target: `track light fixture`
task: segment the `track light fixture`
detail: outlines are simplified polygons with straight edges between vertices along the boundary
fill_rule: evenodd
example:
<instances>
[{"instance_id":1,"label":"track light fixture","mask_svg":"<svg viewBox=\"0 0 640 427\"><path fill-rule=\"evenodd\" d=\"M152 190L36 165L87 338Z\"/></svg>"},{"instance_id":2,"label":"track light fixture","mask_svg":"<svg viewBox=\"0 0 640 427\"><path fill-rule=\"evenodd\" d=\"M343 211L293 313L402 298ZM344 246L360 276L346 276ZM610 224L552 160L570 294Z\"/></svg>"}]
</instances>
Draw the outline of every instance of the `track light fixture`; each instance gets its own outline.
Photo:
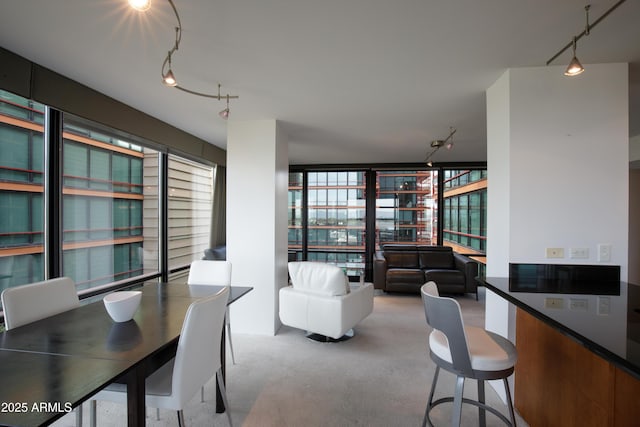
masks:
<instances>
[{"instance_id":1,"label":"track light fixture","mask_svg":"<svg viewBox=\"0 0 640 427\"><path fill-rule=\"evenodd\" d=\"M573 43L573 57L564 73L565 76L574 76L580 74L585 70L579 61L576 56L576 39L574 36Z\"/></svg>"},{"instance_id":2,"label":"track light fixture","mask_svg":"<svg viewBox=\"0 0 640 427\"><path fill-rule=\"evenodd\" d=\"M437 140L431 141L430 146L429 145L430 150L427 155L425 161L428 167L432 167L433 163L431 159L434 154L441 148L444 147L448 150L452 149L454 144L453 140L453 136L456 132L456 128L450 127L450 132L448 136L443 140Z\"/></svg>"},{"instance_id":3,"label":"track light fixture","mask_svg":"<svg viewBox=\"0 0 640 427\"><path fill-rule=\"evenodd\" d=\"M229 108L229 97L227 94L226 104L226 108L219 112L219 116L225 120L227 120L229 116L230 111Z\"/></svg>"},{"instance_id":4,"label":"track light fixture","mask_svg":"<svg viewBox=\"0 0 640 427\"><path fill-rule=\"evenodd\" d=\"M585 29L579 34L573 37L571 42L566 45L546 62L547 66L568 49L571 48L573 53L572 58L567 68L563 74L567 76L575 76L580 74L585 70L576 56L576 49L577 41L583 37L589 35L591 30L614 10L627 0L619 0L601 16L590 25L589 16L590 5L585 6L585 12L586 22Z\"/></svg>"},{"instance_id":5,"label":"track light fixture","mask_svg":"<svg viewBox=\"0 0 640 427\"><path fill-rule=\"evenodd\" d=\"M177 22L175 29L175 41L173 46L168 52L162 65L161 71L162 81L166 86L173 87L187 93L194 95L219 100L226 99L226 108L219 113L220 117L226 120L229 115L229 99L239 99L239 96L229 94L221 95L221 85L218 83L218 90L217 94L210 94L192 90L178 84L178 82L172 69L172 56L179 48L181 40L182 28L180 17L173 0L167 0L171 6L175 15ZM151 5L151 0L127 0L133 9L144 12L148 10Z\"/></svg>"}]
</instances>

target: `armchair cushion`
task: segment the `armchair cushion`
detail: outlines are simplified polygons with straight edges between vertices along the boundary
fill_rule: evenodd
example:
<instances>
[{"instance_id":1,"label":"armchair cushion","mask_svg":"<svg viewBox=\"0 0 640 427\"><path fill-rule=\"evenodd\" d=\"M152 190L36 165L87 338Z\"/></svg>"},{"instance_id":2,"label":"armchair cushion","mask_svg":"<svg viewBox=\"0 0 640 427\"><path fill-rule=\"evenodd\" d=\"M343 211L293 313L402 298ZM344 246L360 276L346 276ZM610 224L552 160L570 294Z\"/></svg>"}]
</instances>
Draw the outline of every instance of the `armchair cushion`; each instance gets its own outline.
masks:
<instances>
[{"instance_id":1,"label":"armchair cushion","mask_svg":"<svg viewBox=\"0 0 640 427\"><path fill-rule=\"evenodd\" d=\"M350 290L348 279L343 270L338 267L324 263L316 262L289 262L288 267L293 288L310 292L318 295L337 296L348 294Z\"/></svg>"}]
</instances>

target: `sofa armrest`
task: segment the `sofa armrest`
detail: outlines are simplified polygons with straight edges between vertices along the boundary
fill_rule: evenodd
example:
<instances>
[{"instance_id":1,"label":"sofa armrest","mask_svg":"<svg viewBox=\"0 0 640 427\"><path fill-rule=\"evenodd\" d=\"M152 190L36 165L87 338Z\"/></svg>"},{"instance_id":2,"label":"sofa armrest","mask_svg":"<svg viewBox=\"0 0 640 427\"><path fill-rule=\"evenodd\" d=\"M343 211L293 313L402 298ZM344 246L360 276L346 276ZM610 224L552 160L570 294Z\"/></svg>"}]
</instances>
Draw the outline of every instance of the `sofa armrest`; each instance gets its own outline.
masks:
<instances>
[{"instance_id":1,"label":"sofa armrest","mask_svg":"<svg viewBox=\"0 0 640 427\"><path fill-rule=\"evenodd\" d=\"M386 289L386 279L387 263L382 251L375 251L373 259L373 283L375 289Z\"/></svg>"},{"instance_id":2,"label":"sofa armrest","mask_svg":"<svg viewBox=\"0 0 640 427\"><path fill-rule=\"evenodd\" d=\"M470 293L477 293L477 283L476 278L478 274L478 266L477 262L470 258L464 255L459 254L454 252L454 260L456 269L464 273L465 277L465 292Z\"/></svg>"}]
</instances>

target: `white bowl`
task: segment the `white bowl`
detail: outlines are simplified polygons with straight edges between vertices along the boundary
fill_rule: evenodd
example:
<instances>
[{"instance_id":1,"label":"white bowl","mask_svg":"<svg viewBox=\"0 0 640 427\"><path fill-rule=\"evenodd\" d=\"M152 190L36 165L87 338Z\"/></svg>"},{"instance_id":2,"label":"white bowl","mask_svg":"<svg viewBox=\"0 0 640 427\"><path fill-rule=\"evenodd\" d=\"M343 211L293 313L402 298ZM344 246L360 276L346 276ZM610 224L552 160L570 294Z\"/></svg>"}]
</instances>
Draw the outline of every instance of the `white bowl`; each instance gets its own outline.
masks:
<instances>
[{"instance_id":1,"label":"white bowl","mask_svg":"<svg viewBox=\"0 0 640 427\"><path fill-rule=\"evenodd\" d=\"M119 291L106 295L103 299L105 307L108 313L115 322L125 322L132 319L141 301L142 291Z\"/></svg>"}]
</instances>

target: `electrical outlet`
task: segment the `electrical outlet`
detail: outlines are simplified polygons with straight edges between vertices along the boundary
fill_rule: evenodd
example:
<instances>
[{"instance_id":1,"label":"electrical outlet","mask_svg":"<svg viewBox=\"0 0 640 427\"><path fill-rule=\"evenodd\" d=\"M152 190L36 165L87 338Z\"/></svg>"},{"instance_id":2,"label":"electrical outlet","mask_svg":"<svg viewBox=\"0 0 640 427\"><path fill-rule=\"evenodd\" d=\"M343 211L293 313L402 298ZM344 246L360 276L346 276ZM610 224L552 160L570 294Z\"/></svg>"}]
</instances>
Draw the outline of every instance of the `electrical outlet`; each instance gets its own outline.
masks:
<instances>
[{"instance_id":1,"label":"electrical outlet","mask_svg":"<svg viewBox=\"0 0 640 427\"><path fill-rule=\"evenodd\" d=\"M575 311L588 311L588 300L583 298L569 298L569 309Z\"/></svg>"},{"instance_id":2,"label":"electrical outlet","mask_svg":"<svg viewBox=\"0 0 640 427\"><path fill-rule=\"evenodd\" d=\"M562 248L546 248L546 258L564 258L564 249Z\"/></svg>"},{"instance_id":3,"label":"electrical outlet","mask_svg":"<svg viewBox=\"0 0 640 427\"><path fill-rule=\"evenodd\" d=\"M564 302L563 298L560 298L549 297L545 298L544 303L545 308L554 309L563 309Z\"/></svg>"},{"instance_id":4,"label":"electrical outlet","mask_svg":"<svg viewBox=\"0 0 640 427\"><path fill-rule=\"evenodd\" d=\"M589 249L587 248L570 248L570 258L575 259L585 259L589 258Z\"/></svg>"}]
</instances>

